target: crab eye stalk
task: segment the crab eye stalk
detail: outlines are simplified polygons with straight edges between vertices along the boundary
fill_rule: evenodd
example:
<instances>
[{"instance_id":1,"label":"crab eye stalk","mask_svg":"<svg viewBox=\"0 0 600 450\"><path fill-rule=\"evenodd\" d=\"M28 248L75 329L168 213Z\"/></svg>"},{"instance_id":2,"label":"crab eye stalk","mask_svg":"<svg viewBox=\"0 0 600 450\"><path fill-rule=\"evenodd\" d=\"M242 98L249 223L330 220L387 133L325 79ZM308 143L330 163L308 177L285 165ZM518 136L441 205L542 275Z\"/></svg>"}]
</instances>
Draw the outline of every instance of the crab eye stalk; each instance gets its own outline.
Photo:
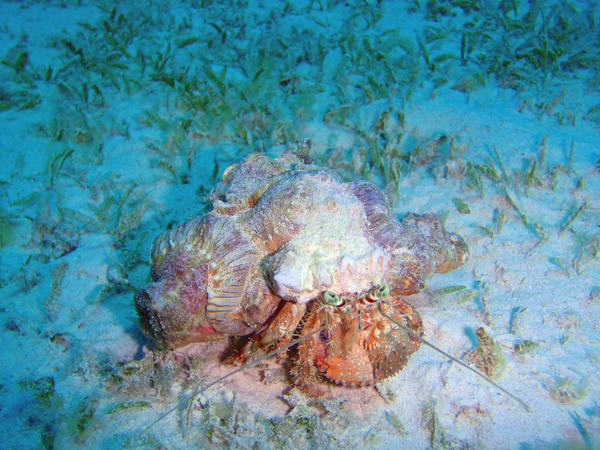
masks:
<instances>
[{"instance_id":1,"label":"crab eye stalk","mask_svg":"<svg viewBox=\"0 0 600 450\"><path fill-rule=\"evenodd\" d=\"M328 290L323 293L322 298L323 302L328 305L333 306L340 306L344 303L340 296L332 291Z\"/></svg>"},{"instance_id":2,"label":"crab eye stalk","mask_svg":"<svg viewBox=\"0 0 600 450\"><path fill-rule=\"evenodd\" d=\"M384 299L389 295L390 291L389 287L385 283L380 285L376 285L371 289L368 292L363 298L364 301L371 304L376 303Z\"/></svg>"},{"instance_id":3,"label":"crab eye stalk","mask_svg":"<svg viewBox=\"0 0 600 450\"><path fill-rule=\"evenodd\" d=\"M389 295L390 291L389 286L385 284L381 284L383 285L378 286L375 291L375 295L380 299L384 299Z\"/></svg>"}]
</instances>

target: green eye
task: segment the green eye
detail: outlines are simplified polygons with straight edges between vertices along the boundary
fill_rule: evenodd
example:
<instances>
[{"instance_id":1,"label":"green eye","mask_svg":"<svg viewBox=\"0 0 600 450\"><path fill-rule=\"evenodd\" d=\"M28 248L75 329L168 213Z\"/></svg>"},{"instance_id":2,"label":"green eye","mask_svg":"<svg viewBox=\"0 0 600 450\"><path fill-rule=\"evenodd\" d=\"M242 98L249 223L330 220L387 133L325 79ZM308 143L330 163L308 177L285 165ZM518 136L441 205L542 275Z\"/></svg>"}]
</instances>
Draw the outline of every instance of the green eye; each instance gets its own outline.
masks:
<instances>
[{"instance_id":1,"label":"green eye","mask_svg":"<svg viewBox=\"0 0 600 450\"><path fill-rule=\"evenodd\" d=\"M340 306L343 302L339 295L338 295L332 291L329 291L329 290L324 292L322 297L325 304L333 306Z\"/></svg>"},{"instance_id":2,"label":"green eye","mask_svg":"<svg viewBox=\"0 0 600 450\"><path fill-rule=\"evenodd\" d=\"M389 285L383 284L377 288L376 293L375 293L378 298L383 299L384 299L389 295L390 291L390 290L388 286Z\"/></svg>"}]
</instances>

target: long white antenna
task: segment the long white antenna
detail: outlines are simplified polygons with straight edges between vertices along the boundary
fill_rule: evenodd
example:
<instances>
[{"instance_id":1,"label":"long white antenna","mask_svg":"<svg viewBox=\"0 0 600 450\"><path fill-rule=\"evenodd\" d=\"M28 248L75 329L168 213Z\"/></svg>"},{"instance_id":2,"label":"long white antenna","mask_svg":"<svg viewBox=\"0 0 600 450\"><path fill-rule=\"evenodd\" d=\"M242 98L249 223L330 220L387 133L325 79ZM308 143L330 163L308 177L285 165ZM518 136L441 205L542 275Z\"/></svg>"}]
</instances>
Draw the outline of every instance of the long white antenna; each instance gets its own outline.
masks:
<instances>
[{"instance_id":1,"label":"long white antenna","mask_svg":"<svg viewBox=\"0 0 600 450\"><path fill-rule=\"evenodd\" d=\"M454 357L428 341L417 334L407 327L385 313L380 305L380 311L382 315L421 342L437 351L446 357L462 366L481 377L498 389L518 402L530 413L530 408L524 401L501 386L489 378L489 377L458 359Z\"/></svg>"},{"instance_id":2,"label":"long white antenna","mask_svg":"<svg viewBox=\"0 0 600 450\"><path fill-rule=\"evenodd\" d=\"M189 395L177 402L177 405L167 411L140 432L144 433L188 402L188 410L186 420L186 430L188 426L193 402L195 397L217 384L233 375L259 363L264 360L269 358L301 342L318 333L327 329L328 323L302 337L291 342L264 355L252 361L246 363L235 370L200 388L201 382L196 385L191 395Z\"/></svg>"}]
</instances>

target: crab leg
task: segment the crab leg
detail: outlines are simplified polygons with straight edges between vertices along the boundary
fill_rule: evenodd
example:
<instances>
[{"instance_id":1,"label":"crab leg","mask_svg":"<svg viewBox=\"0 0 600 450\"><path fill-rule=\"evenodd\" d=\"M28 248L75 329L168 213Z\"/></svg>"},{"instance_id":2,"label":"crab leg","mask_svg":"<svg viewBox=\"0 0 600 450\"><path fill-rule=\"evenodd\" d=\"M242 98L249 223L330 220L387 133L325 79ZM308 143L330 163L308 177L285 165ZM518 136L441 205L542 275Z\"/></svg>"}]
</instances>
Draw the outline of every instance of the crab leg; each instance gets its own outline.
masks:
<instances>
[{"instance_id":1,"label":"crab leg","mask_svg":"<svg viewBox=\"0 0 600 450\"><path fill-rule=\"evenodd\" d=\"M319 333L314 332L322 327L326 329L322 332L330 333L327 315L324 311L325 324L321 324L323 314L314 310L320 305L313 303L310 311L301 331L301 338L311 335L298 344L298 355L292 373L294 384L301 390L311 396L317 396L322 394L321 390L317 388L319 381L319 373L317 366L323 367L325 356L325 349Z\"/></svg>"},{"instance_id":2,"label":"crab leg","mask_svg":"<svg viewBox=\"0 0 600 450\"><path fill-rule=\"evenodd\" d=\"M265 329L247 342L244 346L225 361L235 365L243 365L254 356L252 355L264 353L268 350L276 350L286 346L292 341L292 335L297 328L306 311L306 305L292 302L283 302L282 306L272 317L271 321Z\"/></svg>"},{"instance_id":3,"label":"crab leg","mask_svg":"<svg viewBox=\"0 0 600 450\"><path fill-rule=\"evenodd\" d=\"M289 343L295 330L296 330L306 311L306 304L300 304L288 301L282 305L278 312L274 315L272 320L264 331L260 332L254 340L252 346L252 350L256 350L259 348L265 348L275 344L275 348L279 348Z\"/></svg>"}]
</instances>

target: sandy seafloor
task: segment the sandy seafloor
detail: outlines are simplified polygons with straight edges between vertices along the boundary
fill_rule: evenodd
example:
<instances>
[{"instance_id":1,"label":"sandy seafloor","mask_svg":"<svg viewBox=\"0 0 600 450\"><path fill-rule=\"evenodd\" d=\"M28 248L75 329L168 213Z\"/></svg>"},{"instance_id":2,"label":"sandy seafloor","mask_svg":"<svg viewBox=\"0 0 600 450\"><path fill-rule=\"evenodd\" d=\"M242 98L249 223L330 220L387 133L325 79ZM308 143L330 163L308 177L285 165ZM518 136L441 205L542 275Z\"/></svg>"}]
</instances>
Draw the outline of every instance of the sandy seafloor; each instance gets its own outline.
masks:
<instances>
[{"instance_id":1,"label":"sandy seafloor","mask_svg":"<svg viewBox=\"0 0 600 450\"><path fill-rule=\"evenodd\" d=\"M0 343L0 447L5 448L195 448L225 446L247 448L371 447L376 448L596 448L600 434L600 208L600 102L599 11L593 2L326 1L249 2L99 1L0 2ZM500 348L506 366L496 366L498 383L529 404L529 410L470 372L423 345L399 374L373 388L349 389L331 386L325 398L312 402L292 389L274 361L249 369L204 392L194 403L188 424L184 406L149 428L154 420L188 396L192 386L231 371L218 362L228 342L201 344L171 354L154 353L138 327L132 296L147 281L150 244L158 233L210 208L206 198L225 168L253 150L278 155L310 138L316 163L337 169L345 180L367 179L386 191L396 214L434 212L447 216L445 227L462 235L470 247L469 263L454 272L431 277L424 292L409 299L422 315L426 339L459 358L477 346L474 332L482 326Z\"/></svg>"}]
</instances>

